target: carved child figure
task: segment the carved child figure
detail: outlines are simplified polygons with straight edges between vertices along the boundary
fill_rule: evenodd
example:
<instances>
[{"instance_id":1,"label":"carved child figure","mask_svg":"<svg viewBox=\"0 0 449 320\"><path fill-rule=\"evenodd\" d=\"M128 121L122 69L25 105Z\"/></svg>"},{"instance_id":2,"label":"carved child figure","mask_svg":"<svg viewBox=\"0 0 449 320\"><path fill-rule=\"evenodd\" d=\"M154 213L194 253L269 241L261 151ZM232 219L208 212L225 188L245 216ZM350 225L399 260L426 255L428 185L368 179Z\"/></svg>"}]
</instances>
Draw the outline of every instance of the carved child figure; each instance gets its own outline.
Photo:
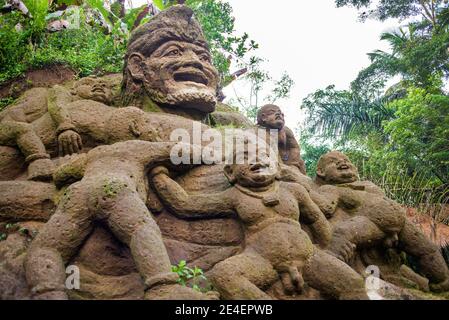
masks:
<instances>
[{"instance_id":1,"label":"carved child figure","mask_svg":"<svg viewBox=\"0 0 449 320\"><path fill-rule=\"evenodd\" d=\"M43 143L31 124L46 114L50 116L54 123L56 136L60 155L76 153L82 149L82 141L67 109L67 105L74 101L82 99L89 99L108 104L112 104L113 91L117 86L119 81L115 81L110 75L107 79L91 77L83 78L74 84L71 92L62 86L57 85L47 90L43 88L32 89L15 105L7 109L1 114L0 125L0 145L18 147L25 157L25 161L28 165L28 180L46 180L50 178L55 168ZM36 93L36 97L31 97L34 93Z\"/></svg>"},{"instance_id":2,"label":"carved child figure","mask_svg":"<svg viewBox=\"0 0 449 320\"><path fill-rule=\"evenodd\" d=\"M330 248L338 258L349 263L357 250L380 247L383 253L389 248L396 247L417 259L420 267L420 271L431 281L430 288L436 291L449 290L449 271L443 258L436 245L432 244L411 222L406 219L405 210L397 203L387 198L381 189L369 181L358 181L358 174L357 169L343 153L336 151L332 151L322 156L318 161L316 183L319 187L317 191L320 197L315 196L314 201L319 203L320 208L325 210L334 229L334 233Z\"/></svg>"},{"instance_id":3,"label":"carved child figure","mask_svg":"<svg viewBox=\"0 0 449 320\"><path fill-rule=\"evenodd\" d=\"M49 101L48 110L57 126L56 130L59 150L59 154L63 156L69 154L78 153L82 148L82 141L76 127L71 118L70 114L66 108L69 103L80 100L91 100L102 103L109 106L113 106L118 100L121 76L115 75L100 77L91 76L83 78L74 83L69 95L65 88L60 86L55 86L52 90Z\"/></svg>"},{"instance_id":4,"label":"carved child figure","mask_svg":"<svg viewBox=\"0 0 449 320\"><path fill-rule=\"evenodd\" d=\"M217 264L211 271L210 279L224 299L271 299L264 291L280 277L286 292L290 294L301 292L305 281L325 294L339 299L367 298L363 288L363 279L354 271L344 263L314 246L307 234L302 230L299 221L309 224L319 243L325 247L331 236L331 230L324 216L311 199L307 191L299 184L276 181L278 170L278 160L255 158L242 150L245 164L225 165L225 175L234 187L218 194L187 194L183 188L168 176L168 171L163 167L157 167L150 173L156 191L170 210L175 214L184 218L207 218L225 216L237 216L243 223L245 234L245 246L242 252Z\"/></svg>"},{"instance_id":5,"label":"carved child figure","mask_svg":"<svg viewBox=\"0 0 449 320\"><path fill-rule=\"evenodd\" d=\"M147 188L146 169L153 164L170 159L170 151L175 143L155 143L133 140L95 148L85 154L78 155L55 172L55 182L60 185L67 181L82 180L69 186L59 203L55 213L43 227L31 244L25 262L26 279L36 299L66 299L68 294L64 291L65 267L93 228L95 223L104 223L120 241L129 246L131 254L142 277L146 288L145 298L154 298L187 299L205 298L209 297L177 284L178 276L171 272L171 264L158 227L151 214L145 205Z\"/></svg>"},{"instance_id":6,"label":"carved child figure","mask_svg":"<svg viewBox=\"0 0 449 320\"><path fill-rule=\"evenodd\" d=\"M285 164L297 167L302 174L306 175L306 170L304 161L300 155L300 147L294 136L293 132L289 128L285 126L284 115L278 106L270 104L264 106L258 111L257 118L257 123L258 125L267 129L267 131L272 130L278 130L278 149L282 160Z\"/></svg>"}]
</instances>

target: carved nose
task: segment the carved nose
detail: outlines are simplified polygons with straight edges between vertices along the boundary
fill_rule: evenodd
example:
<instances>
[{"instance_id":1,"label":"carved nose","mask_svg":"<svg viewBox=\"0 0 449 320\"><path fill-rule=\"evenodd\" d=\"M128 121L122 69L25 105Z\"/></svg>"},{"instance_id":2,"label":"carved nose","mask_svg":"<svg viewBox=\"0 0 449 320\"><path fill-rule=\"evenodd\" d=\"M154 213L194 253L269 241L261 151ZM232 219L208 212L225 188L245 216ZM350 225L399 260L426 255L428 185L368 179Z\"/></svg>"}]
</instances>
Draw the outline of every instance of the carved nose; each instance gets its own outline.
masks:
<instances>
[{"instance_id":1,"label":"carved nose","mask_svg":"<svg viewBox=\"0 0 449 320\"><path fill-rule=\"evenodd\" d=\"M194 59L190 60L184 64L184 67L191 67L196 68L202 70L203 68L203 66L199 60L192 60Z\"/></svg>"},{"instance_id":2,"label":"carved nose","mask_svg":"<svg viewBox=\"0 0 449 320\"><path fill-rule=\"evenodd\" d=\"M186 60L184 64L183 63L183 67L193 67L198 69L203 70L203 65L196 54L193 52L189 52L189 53L185 55Z\"/></svg>"}]
</instances>

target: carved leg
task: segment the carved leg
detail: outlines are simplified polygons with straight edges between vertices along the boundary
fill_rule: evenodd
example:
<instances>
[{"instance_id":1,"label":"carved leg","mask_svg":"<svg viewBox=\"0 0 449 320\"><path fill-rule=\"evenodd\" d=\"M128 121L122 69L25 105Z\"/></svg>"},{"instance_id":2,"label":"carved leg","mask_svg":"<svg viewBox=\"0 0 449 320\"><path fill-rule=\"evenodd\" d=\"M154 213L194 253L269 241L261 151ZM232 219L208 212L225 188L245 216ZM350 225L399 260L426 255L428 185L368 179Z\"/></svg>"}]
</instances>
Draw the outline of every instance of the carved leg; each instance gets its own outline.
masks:
<instances>
[{"instance_id":1,"label":"carved leg","mask_svg":"<svg viewBox=\"0 0 449 320\"><path fill-rule=\"evenodd\" d=\"M267 287L273 283L279 278L277 273L274 269L270 262L258 254L246 249L243 253L229 258L215 265L211 271L209 277L214 286L221 293L221 298L229 300L267 300L272 298L261 290Z\"/></svg>"},{"instance_id":2,"label":"carved leg","mask_svg":"<svg viewBox=\"0 0 449 320\"><path fill-rule=\"evenodd\" d=\"M308 261L303 270L304 281L312 287L326 295L337 299L344 300L360 299L365 300L369 299L365 289L364 280L359 274L346 264L333 256L323 251L316 249L312 258Z\"/></svg>"},{"instance_id":3,"label":"carved leg","mask_svg":"<svg viewBox=\"0 0 449 320\"><path fill-rule=\"evenodd\" d=\"M47 180L51 177L54 170L54 166L47 153L44 145L39 137L35 133L30 124L18 122L7 121L0 124L0 145L13 146L18 146L19 148L26 158L26 162L29 163L28 174L28 180Z\"/></svg>"},{"instance_id":4,"label":"carved leg","mask_svg":"<svg viewBox=\"0 0 449 320\"><path fill-rule=\"evenodd\" d=\"M171 264L158 227L142 200L137 193L126 187L119 192L119 194L102 205L102 211L109 210L108 225L117 238L129 246L139 271L146 282L151 282L154 277L164 274L171 274Z\"/></svg>"},{"instance_id":5,"label":"carved leg","mask_svg":"<svg viewBox=\"0 0 449 320\"><path fill-rule=\"evenodd\" d=\"M209 296L177 284L178 274L171 272L171 265L166 248L163 242L160 230L154 219L137 192L127 187L123 187L114 198L106 198L105 202L101 204L102 211L108 212L108 225L117 238L129 246L132 255L138 269L145 283L146 290L145 299L205 299L216 298L216 295ZM119 184L116 179L115 184Z\"/></svg>"},{"instance_id":6,"label":"carved leg","mask_svg":"<svg viewBox=\"0 0 449 320\"><path fill-rule=\"evenodd\" d=\"M65 194L60 201L55 213L43 227L35 239L31 243L25 262L26 279L36 299L66 299L65 286L65 265L75 253L85 238L90 232L92 228L91 217L87 205L88 196L85 188L82 183L77 183L68 188Z\"/></svg>"},{"instance_id":7,"label":"carved leg","mask_svg":"<svg viewBox=\"0 0 449 320\"><path fill-rule=\"evenodd\" d=\"M350 261L357 247L370 246L384 239L387 235L374 224L369 218L362 216L357 216L350 219L339 222L334 227L332 240L329 249L335 256L341 260L346 262Z\"/></svg>"},{"instance_id":8,"label":"carved leg","mask_svg":"<svg viewBox=\"0 0 449 320\"><path fill-rule=\"evenodd\" d=\"M430 280L430 288L434 291L449 291L449 271L444 259L438 247L429 240L417 227L407 220L402 231L399 234L399 245L404 251L417 259L420 267L420 272Z\"/></svg>"}]
</instances>

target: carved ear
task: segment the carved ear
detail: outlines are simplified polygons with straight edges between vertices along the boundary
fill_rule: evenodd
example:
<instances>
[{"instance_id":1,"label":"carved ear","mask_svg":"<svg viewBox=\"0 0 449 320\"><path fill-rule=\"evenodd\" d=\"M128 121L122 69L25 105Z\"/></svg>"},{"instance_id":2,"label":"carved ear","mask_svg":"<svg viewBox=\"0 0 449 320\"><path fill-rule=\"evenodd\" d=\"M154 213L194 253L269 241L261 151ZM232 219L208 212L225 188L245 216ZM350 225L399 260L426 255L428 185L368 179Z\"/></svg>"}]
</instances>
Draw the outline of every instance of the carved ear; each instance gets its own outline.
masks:
<instances>
[{"instance_id":1,"label":"carved ear","mask_svg":"<svg viewBox=\"0 0 449 320\"><path fill-rule=\"evenodd\" d=\"M142 81L144 78L144 71L142 67L142 62L144 61L144 57L139 53L133 53L128 59L127 66L128 70L133 78Z\"/></svg>"},{"instance_id":2,"label":"carved ear","mask_svg":"<svg viewBox=\"0 0 449 320\"><path fill-rule=\"evenodd\" d=\"M318 167L316 171L316 175L319 177L324 179L325 175L325 174L322 169L323 168Z\"/></svg>"},{"instance_id":3,"label":"carved ear","mask_svg":"<svg viewBox=\"0 0 449 320\"><path fill-rule=\"evenodd\" d=\"M232 165L227 164L224 168L224 174L228 180L232 185L235 184L236 180L234 176L233 171Z\"/></svg>"}]
</instances>

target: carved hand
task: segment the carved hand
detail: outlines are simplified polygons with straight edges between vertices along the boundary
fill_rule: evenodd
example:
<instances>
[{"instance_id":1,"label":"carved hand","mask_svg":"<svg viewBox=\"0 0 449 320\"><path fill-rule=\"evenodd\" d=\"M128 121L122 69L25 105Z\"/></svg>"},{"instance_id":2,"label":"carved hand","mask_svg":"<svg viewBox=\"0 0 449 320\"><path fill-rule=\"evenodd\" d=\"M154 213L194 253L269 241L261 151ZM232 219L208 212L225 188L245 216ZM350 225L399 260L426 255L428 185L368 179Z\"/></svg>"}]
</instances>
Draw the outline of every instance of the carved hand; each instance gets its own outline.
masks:
<instances>
[{"instance_id":1,"label":"carved hand","mask_svg":"<svg viewBox=\"0 0 449 320\"><path fill-rule=\"evenodd\" d=\"M164 174L168 176L169 174L169 172L167 168L163 166L157 166L151 170L149 174L150 178L152 178L160 174Z\"/></svg>"},{"instance_id":2,"label":"carved hand","mask_svg":"<svg viewBox=\"0 0 449 320\"><path fill-rule=\"evenodd\" d=\"M290 266L286 270L281 272L280 275L281 279L284 289L285 293L289 295L296 293L302 293L302 292L304 288L304 281L302 275L297 266Z\"/></svg>"},{"instance_id":3,"label":"carved hand","mask_svg":"<svg viewBox=\"0 0 449 320\"><path fill-rule=\"evenodd\" d=\"M351 260L354 255L356 247L357 246L343 236L337 236L335 235L332 240L332 242L329 249L334 256L343 261L347 263Z\"/></svg>"},{"instance_id":4,"label":"carved hand","mask_svg":"<svg viewBox=\"0 0 449 320\"><path fill-rule=\"evenodd\" d=\"M72 130L67 130L59 134L58 139L59 152L61 156L69 155L74 153L78 153L82 148L82 141L80 135L76 132Z\"/></svg>"}]
</instances>

